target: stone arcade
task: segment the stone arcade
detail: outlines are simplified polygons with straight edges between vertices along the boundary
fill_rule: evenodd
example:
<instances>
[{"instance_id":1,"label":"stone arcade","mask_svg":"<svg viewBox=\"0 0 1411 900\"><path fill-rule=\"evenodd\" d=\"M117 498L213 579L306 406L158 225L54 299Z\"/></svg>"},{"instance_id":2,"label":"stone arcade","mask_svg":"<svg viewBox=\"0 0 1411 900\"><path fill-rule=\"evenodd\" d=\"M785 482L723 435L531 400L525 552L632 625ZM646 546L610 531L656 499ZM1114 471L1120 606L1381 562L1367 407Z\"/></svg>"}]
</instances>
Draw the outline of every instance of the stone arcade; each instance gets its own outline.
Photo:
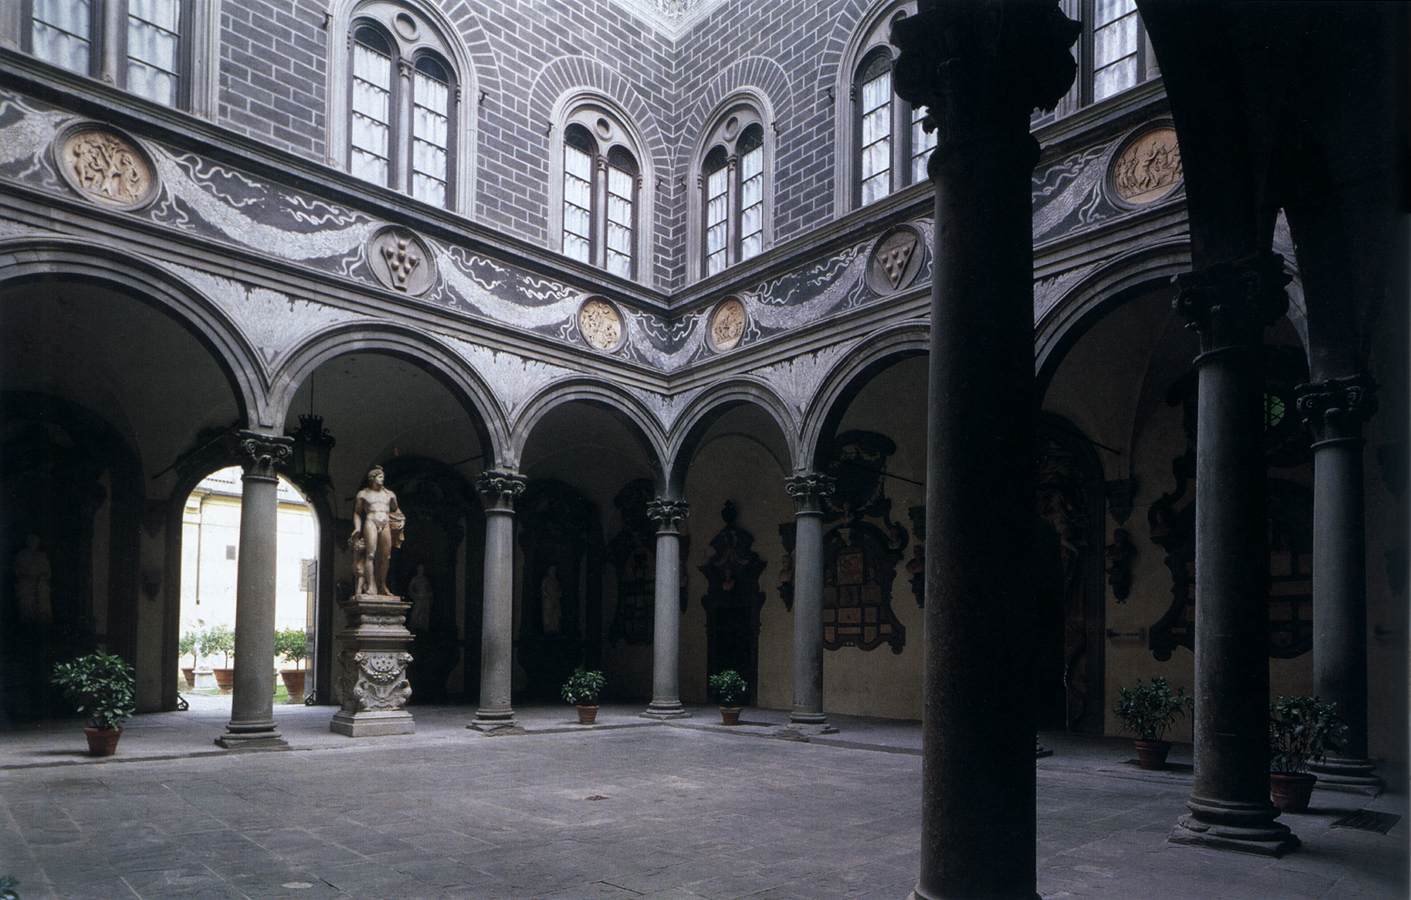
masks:
<instances>
[{"instance_id":1,"label":"stone arcade","mask_svg":"<svg viewBox=\"0 0 1411 900\"><path fill-rule=\"evenodd\" d=\"M308 698L339 736L410 735L453 715L460 753L513 753L574 667L598 668L641 734L703 728L709 674L735 668L775 735L820 748L849 739L847 722L921 722L916 897L1034 896L1043 859L1044 786L1032 753L1036 732L1092 747L1123 732L1111 711L1120 687L1160 675L1194 695L1194 711L1168 735L1194 750L1186 805L1171 804L1152 852L1195 855L1182 844L1280 857L1301 837L1268 801L1267 703L1281 694L1336 700L1350 739L1317 766L1321 796L1402 796L1407 750L1406 8L1375 4L1224 4L1209 0L827 0L533 0L36 0L0 4L0 399L4 468L0 529L0 731L65 712L45 676L54 662L102 645L134 664L140 714L177 711L185 498L213 471L241 466L233 691L226 726L203 737L226 749L296 748L272 700L279 479L306 497L320 528L310 573Z\"/></svg>"}]
</instances>

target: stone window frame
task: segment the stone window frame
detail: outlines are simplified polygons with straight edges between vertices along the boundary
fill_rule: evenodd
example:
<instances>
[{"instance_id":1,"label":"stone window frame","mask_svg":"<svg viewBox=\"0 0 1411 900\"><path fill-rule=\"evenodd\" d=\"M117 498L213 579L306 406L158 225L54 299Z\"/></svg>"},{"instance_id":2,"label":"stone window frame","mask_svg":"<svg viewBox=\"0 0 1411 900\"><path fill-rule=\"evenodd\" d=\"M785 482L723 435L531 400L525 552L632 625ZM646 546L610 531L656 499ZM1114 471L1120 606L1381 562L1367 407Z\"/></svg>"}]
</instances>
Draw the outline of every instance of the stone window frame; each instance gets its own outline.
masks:
<instances>
[{"instance_id":1,"label":"stone window frame","mask_svg":"<svg viewBox=\"0 0 1411 900\"><path fill-rule=\"evenodd\" d=\"M741 89L733 92L718 104L706 121L690 163L691 177L687 197L688 280L693 281L707 277L706 244L705 162L716 148L723 148L730 173L727 189L727 216L726 269L740 262L740 205L741 185L737 163L736 147L749 128L759 128L763 150L763 234L760 255L768 251L774 243L775 178L774 173L775 153L774 118L771 106L763 95L751 89ZM726 136L732 117L737 122L732 136Z\"/></svg>"},{"instance_id":2,"label":"stone window frame","mask_svg":"<svg viewBox=\"0 0 1411 900\"><path fill-rule=\"evenodd\" d=\"M875 5L860 22L848 41L838 71L835 89L835 207L838 216L861 208L861 112L860 75L884 53L894 64L896 53L888 39L891 26L897 19L917 13L917 0L886 0ZM893 145L891 149L892 181L889 195L914 183L911 179L911 150L912 106L893 93L891 111Z\"/></svg>"},{"instance_id":3,"label":"stone window frame","mask_svg":"<svg viewBox=\"0 0 1411 900\"><path fill-rule=\"evenodd\" d=\"M389 182L383 186L413 199L410 157L413 143L412 74L418 62L430 55L448 73L449 113L447 160L447 198L442 208L468 217L473 207L475 159L474 106L466 99L474 96L473 69L458 31L435 5L421 0L331 0L326 22L329 58L327 88L327 164L351 174L352 47L355 30L367 24L378 29L393 48L392 143ZM411 35L397 25L402 17L416 26Z\"/></svg>"},{"instance_id":4,"label":"stone window frame","mask_svg":"<svg viewBox=\"0 0 1411 900\"><path fill-rule=\"evenodd\" d=\"M219 58L219 35L222 0L180 0L181 20L177 99L171 106L142 97L142 101L210 118L218 108ZM80 74L126 90L126 48L128 0L92 0L91 11L89 72ZM33 0L0 3L0 44L33 56L32 37ZM40 62L58 69L63 68L36 56Z\"/></svg>"},{"instance_id":5,"label":"stone window frame","mask_svg":"<svg viewBox=\"0 0 1411 900\"><path fill-rule=\"evenodd\" d=\"M651 242L655 217L655 177L641 132L619 104L597 91L585 87L569 91L556 102L550 116L547 247L553 251L563 254L564 156L565 135L571 125L581 125L595 145L593 160L590 259L586 264L606 271L606 168L609 155L618 149L630 156L637 169L633 201L632 272L628 280L651 287L653 281L652 250ZM609 126L606 135L601 129L600 120Z\"/></svg>"}]
</instances>

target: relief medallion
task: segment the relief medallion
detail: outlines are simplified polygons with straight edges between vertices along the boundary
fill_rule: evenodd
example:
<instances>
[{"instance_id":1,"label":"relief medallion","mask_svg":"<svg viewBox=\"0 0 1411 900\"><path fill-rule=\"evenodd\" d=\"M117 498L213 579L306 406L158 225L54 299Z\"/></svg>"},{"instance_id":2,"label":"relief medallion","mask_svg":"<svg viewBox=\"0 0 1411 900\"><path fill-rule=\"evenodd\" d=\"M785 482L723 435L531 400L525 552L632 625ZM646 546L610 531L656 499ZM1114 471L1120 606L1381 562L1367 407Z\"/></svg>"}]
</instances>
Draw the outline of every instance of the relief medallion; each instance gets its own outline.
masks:
<instances>
[{"instance_id":1,"label":"relief medallion","mask_svg":"<svg viewBox=\"0 0 1411 900\"><path fill-rule=\"evenodd\" d=\"M747 315L744 305L738 298L729 297L719 303L710 314L707 341L712 350L721 352L733 349L741 343L747 323Z\"/></svg>"},{"instance_id":2,"label":"relief medallion","mask_svg":"<svg viewBox=\"0 0 1411 900\"><path fill-rule=\"evenodd\" d=\"M1143 206L1165 198L1180 186L1183 174L1180 151L1175 130L1168 125L1161 125L1141 132L1131 139L1114 155L1109 172L1110 192L1122 202L1131 206Z\"/></svg>"},{"instance_id":3,"label":"relief medallion","mask_svg":"<svg viewBox=\"0 0 1411 900\"><path fill-rule=\"evenodd\" d=\"M71 189L93 202L112 208L130 210L141 208L151 202L157 195L158 184L152 160L136 141L108 127L94 123L83 122L72 125L60 131L53 144L54 164Z\"/></svg>"},{"instance_id":4,"label":"relief medallion","mask_svg":"<svg viewBox=\"0 0 1411 900\"><path fill-rule=\"evenodd\" d=\"M925 257L924 243L919 232L910 226L901 225L884 234L875 245L867 265L866 276L869 287L878 294L889 294L906 289L915 281L921 270Z\"/></svg>"},{"instance_id":5,"label":"relief medallion","mask_svg":"<svg viewBox=\"0 0 1411 900\"><path fill-rule=\"evenodd\" d=\"M367 263L379 282L386 288L411 295L424 294L436 281L436 271L434 259L425 243L410 230L397 226L388 226L375 233L367 244Z\"/></svg>"},{"instance_id":6,"label":"relief medallion","mask_svg":"<svg viewBox=\"0 0 1411 900\"><path fill-rule=\"evenodd\" d=\"M606 352L612 352L618 349L623 342L625 331L622 316L614 305L605 299L594 297L583 303L578 312L578 328L585 342L595 349Z\"/></svg>"}]
</instances>

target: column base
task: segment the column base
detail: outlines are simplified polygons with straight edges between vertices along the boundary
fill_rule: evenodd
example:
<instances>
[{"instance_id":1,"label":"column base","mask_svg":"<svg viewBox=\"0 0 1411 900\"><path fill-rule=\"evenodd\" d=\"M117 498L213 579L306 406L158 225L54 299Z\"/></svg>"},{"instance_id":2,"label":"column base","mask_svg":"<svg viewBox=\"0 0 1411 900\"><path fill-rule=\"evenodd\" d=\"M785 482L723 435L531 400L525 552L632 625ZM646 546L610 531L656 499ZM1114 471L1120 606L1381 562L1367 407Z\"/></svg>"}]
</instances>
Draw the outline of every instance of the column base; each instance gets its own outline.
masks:
<instances>
[{"instance_id":1,"label":"column base","mask_svg":"<svg viewBox=\"0 0 1411 900\"><path fill-rule=\"evenodd\" d=\"M477 731L489 736L497 736L520 735L526 733L514 717L512 711L489 713L480 710L472 722L467 725L468 729Z\"/></svg>"},{"instance_id":2,"label":"column base","mask_svg":"<svg viewBox=\"0 0 1411 900\"><path fill-rule=\"evenodd\" d=\"M412 715L404 709L394 710L348 712L341 710L333 715L329 731L351 737L379 736L415 733L415 724Z\"/></svg>"},{"instance_id":3,"label":"column base","mask_svg":"<svg viewBox=\"0 0 1411 900\"><path fill-rule=\"evenodd\" d=\"M1374 797L1380 794L1384 787L1384 781L1375 774L1375 766L1370 760L1353 758L1327 757L1321 762L1309 765L1309 771L1317 776L1316 788L1366 794Z\"/></svg>"},{"instance_id":4,"label":"column base","mask_svg":"<svg viewBox=\"0 0 1411 900\"><path fill-rule=\"evenodd\" d=\"M797 722L792 720L789 724L777 727L773 736L788 740L799 740L806 741L811 737L838 733L838 728L824 720L817 722Z\"/></svg>"},{"instance_id":5,"label":"column base","mask_svg":"<svg viewBox=\"0 0 1411 900\"><path fill-rule=\"evenodd\" d=\"M909 894L908 900L945 900L939 895L933 895L922 890L919 885ZM1042 895L1035 891L1032 895L1033 900L1042 900Z\"/></svg>"},{"instance_id":6,"label":"column base","mask_svg":"<svg viewBox=\"0 0 1411 900\"><path fill-rule=\"evenodd\" d=\"M228 750L289 750L289 745L276 730L265 730L263 731L228 731L213 741L215 745Z\"/></svg>"},{"instance_id":7,"label":"column base","mask_svg":"<svg viewBox=\"0 0 1411 900\"><path fill-rule=\"evenodd\" d=\"M1270 804L1233 803L1192 797L1187 803L1190 813L1180 818L1167 839L1173 843L1208 847L1278 857L1298 848L1301 842L1286 825L1275 821L1280 812Z\"/></svg>"},{"instance_id":8,"label":"column base","mask_svg":"<svg viewBox=\"0 0 1411 900\"><path fill-rule=\"evenodd\" d=\"M639 714L639 717L663 720L670 719L687 718L691 717L691 713L687 711L679 700L673 701L657 701L653 700L645 711Z\"/></svg>"}]
</instances>

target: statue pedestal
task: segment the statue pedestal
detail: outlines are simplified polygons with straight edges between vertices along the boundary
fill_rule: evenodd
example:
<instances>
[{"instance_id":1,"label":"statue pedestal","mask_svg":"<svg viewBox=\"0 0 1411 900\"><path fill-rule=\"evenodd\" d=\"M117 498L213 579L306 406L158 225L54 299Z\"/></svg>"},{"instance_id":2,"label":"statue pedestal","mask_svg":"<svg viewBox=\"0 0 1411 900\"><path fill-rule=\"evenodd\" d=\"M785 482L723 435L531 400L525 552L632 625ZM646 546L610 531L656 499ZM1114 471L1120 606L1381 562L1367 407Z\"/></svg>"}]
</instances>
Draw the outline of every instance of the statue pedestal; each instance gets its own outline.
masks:
<instances>
[{"instance_id":1,"label":"statue pedestal","mask_svg":"<svg viewBox=\"0 0 1411 900\"><path fill-rule=\"evenodd\" d=\"M343 707L331 718L330 731L353 737L415 733L413 716L403 708L412 691L406 672L413 656L407 651L413 638L404 623L411 604L396 596L359 594L338 603L347 616L348 627L338 634L344 646L339 655L339 681Z\"/></svg>"}]
</instances>

